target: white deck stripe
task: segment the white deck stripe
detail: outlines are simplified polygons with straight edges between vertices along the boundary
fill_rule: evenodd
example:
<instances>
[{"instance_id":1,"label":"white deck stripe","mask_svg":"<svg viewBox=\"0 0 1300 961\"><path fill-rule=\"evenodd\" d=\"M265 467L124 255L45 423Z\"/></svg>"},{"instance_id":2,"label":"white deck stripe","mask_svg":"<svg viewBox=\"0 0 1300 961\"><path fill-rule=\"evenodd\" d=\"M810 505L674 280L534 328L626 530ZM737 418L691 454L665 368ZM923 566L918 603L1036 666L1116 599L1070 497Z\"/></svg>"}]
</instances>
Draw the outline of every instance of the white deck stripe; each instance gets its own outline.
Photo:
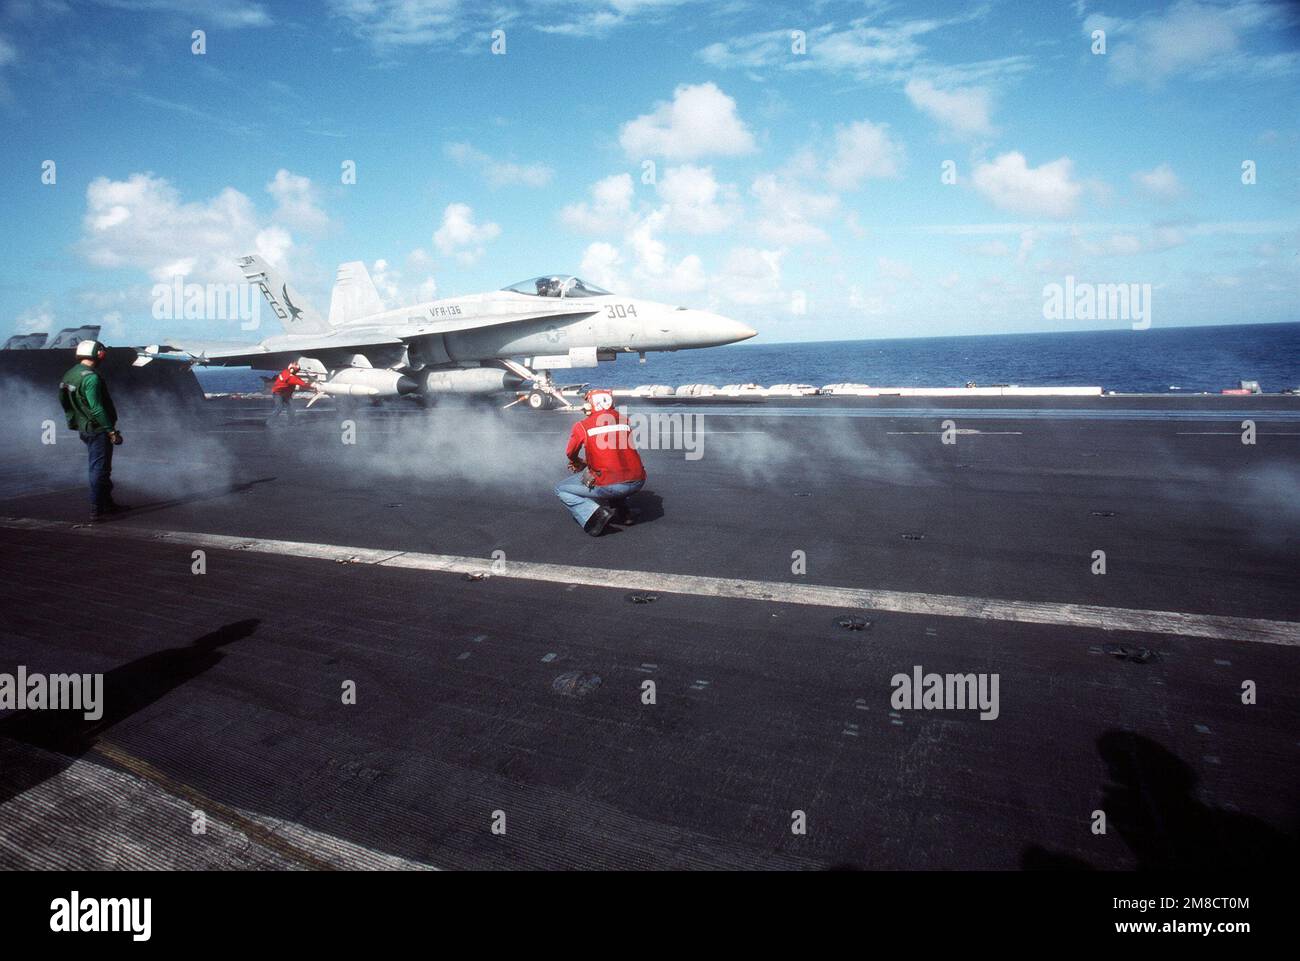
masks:
<instances>
[{"instance_id":1,"label":"white deck stripe","mask_svg":"<svg viewBox=\"0 0 1300 961\"><path fill-rule=\"evenodd\" d=\"M409 552L215 534L147 529L113 524L93 526L24 518L0 518L2 528L160 541L216 549L235 550L446 573L469 573L563 584L829 607L1053 625L1109 631L1128 631L1253 642L1300 647L1300 622L1048 602L1039 602L801 584L516 561L507 561L503 571L494 571L491 558Z\"/></svg>"}]
</instances>

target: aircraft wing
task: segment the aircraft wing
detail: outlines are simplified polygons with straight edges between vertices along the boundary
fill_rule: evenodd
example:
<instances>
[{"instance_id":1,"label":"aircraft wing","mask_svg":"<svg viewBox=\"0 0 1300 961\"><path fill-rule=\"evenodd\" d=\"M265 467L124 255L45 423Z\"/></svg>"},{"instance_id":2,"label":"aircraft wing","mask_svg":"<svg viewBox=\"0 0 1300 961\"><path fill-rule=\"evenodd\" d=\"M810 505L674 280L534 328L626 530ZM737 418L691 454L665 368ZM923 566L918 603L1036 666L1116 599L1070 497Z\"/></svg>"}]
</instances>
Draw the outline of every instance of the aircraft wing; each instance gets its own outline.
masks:
<instances>
[{"instance_id":1,"label":"aircraft wing","mask_svg":"<svg viewBox=\"0 0 1300 961\"><path fill-rule=\"evenodd\" d=\"M548 305L547 309L503 310L499 313L466 317L430 318L422 321L377 325L343 325L333 330L321 333L287 334L270 337L256 344L232 344L228 342L169 340L170 348L161 348L152 352L161 355L169 350L186 354L202 364L214 366L266 366L268 362L280 363L329 351L343 350L364 353L367 348L400 346L416 338L488 327L497 327L519 322L559 318L567 320L595 313L598 307L574 304L571 308L560 305Z\"/></svg>"},{"instance_id":2,"label":"aircraft wing","mask_svg":"<svg viewBox=\"0 0 1300 961\"><path fill-rule=\"evenodd\" d=\"M165 353L169 350L187 354L202 364L214 366L253 366L271 359L288 361L328 350L348 349L361 353L366 347L401 346L403 339L384 332L372 330L351 332L344 330L320 334L286 335L269 338L257 344L231 344L227 342L195 341L173 339L157 353Z\"/></svg>"}]
</instances>

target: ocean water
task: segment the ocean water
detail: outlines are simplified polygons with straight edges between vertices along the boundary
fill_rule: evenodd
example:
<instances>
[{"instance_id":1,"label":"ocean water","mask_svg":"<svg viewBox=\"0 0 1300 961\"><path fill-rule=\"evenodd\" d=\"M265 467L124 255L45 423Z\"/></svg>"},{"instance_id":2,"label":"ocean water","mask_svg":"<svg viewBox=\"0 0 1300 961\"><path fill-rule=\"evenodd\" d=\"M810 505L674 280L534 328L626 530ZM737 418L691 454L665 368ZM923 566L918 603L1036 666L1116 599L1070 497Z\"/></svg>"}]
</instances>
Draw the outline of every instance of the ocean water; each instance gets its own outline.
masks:
<instances>
[{"instance_id":1,"label":"ocean water","mask_svg":"<svg viewBox=\"0 0 1300 961\"><path fill-rule=\"evenodd\" d=\"M817 386L845 382L902 387L951 387L973 382L983 385L1008 383L1024 386L1099 386L1109 391L1156 393L1210 391L1237 387L1240 380L1256 380L1267 393L1300 387L1300 323L1284 324L1029 334L777 344L741 344L720 348L651 354L642 366L632 354L590 370L556 371L557 381L584 381L603 386L757 383L766 386L778 383L803 383ZM198 368L199 378L208 392L259 390L263 384L258 371Z\"/></svg>"}]
</instances>

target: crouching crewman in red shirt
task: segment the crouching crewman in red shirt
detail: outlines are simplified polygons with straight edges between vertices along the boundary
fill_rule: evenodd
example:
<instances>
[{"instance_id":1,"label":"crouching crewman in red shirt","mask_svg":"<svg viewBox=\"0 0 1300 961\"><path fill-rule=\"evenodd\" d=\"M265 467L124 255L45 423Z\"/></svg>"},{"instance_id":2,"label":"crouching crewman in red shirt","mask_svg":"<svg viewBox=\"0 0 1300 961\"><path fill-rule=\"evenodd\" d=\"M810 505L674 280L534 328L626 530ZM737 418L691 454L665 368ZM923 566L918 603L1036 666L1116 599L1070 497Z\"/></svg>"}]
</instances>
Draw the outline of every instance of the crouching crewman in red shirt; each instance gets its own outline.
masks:
<instances>
[{"instance_id":1,"label":"crouching crewman in red shirt","mask_svg":"<svg viewBox=\"0 0 1300 961\"><path fill-rule=\"evenodd\" d=\"M583 406L586 416L573 426L566 450L572 477L556 486L555 491L580 526L591 536L600 536L610 522L629 525L634 514L626 504L626 498L643 488L646 476L642 462L631 441L631 430L628 421L614 406L614 399L611 391L598 389L588 392ZM585 452L585 461L579 451Z\"/></svg>"}]
</instances>

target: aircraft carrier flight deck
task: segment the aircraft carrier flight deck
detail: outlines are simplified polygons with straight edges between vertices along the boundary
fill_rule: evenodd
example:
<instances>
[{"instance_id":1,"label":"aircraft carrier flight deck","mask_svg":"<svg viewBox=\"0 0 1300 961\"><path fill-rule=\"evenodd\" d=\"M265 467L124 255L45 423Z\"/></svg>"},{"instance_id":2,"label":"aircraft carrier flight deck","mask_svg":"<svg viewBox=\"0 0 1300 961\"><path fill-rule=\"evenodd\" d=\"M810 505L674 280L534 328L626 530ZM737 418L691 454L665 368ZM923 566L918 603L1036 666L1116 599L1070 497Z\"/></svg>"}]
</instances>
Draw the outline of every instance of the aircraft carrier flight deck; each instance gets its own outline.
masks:
<instances>
[{"instance_id":1,"label":"aircraft carrier flight deck","mask_svg":"<svg viewBox=\"0 0 1300 961\"><path fill-rule=\"evenodd\" d=\"M1297 853L1300 515L1300 397L933 397L626 400L654 429L689 430L690 444L641 444L648 475L637 523L588 538L555 498L572 413L472 407L311 408L288 427L266 428L266 400L222 398L126 418L114 473L118 496L135 508L112 522L84 524L85 451L67 431L52 444L10 418L0 490L0 664L48 672L103 671L105 713L94 721L66 712L0 712L0 867L1099 869L1291 866ZM896 701L896 681L933 673L997 678L993 709L937 710ZM73 556L87 575L74 587L62 575Z\"/></svg>"}]
</instances>

